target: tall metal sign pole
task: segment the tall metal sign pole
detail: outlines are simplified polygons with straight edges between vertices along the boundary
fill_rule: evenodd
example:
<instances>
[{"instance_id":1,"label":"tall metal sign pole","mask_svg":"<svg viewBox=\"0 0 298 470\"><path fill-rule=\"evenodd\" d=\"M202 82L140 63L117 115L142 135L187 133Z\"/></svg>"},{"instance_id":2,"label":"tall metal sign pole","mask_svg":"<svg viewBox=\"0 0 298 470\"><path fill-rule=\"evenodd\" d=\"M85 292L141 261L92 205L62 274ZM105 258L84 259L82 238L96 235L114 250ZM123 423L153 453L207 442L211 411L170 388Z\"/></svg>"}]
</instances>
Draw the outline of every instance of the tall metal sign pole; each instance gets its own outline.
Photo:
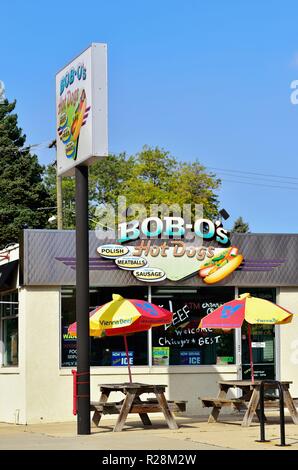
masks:
<instances>
[{"instance_id":1,"label":"tall metal sign pole","mask_svg":"<svg viewBox=\"0 0 298 470\"><path fill-rule=\"evenodd\" d=\"M88 167L84 166L77 166L75 170L76 192L76 310L77 332L77 399L78 419L77 426L78 434L90 434L90 376L89 331L89 293L89 239L88 216Z\"/></svg>"},{"instance_id":2,"label":"tall metal sign pole","mask_svg":"<svg viewBox=\"0 0 298 470\"><path fill-rule=\"evenodd\" d=\"M75 176L76 184L76 310L77 332L77 381L76 385L77 407L77 434L90 434L90 348L89 325L89 249L88 208L88 167L93 162L108 155L107 138L107 48L106 44L93 44L56 75L57 148L57 175Z\"/></svg>"}]
</instances>

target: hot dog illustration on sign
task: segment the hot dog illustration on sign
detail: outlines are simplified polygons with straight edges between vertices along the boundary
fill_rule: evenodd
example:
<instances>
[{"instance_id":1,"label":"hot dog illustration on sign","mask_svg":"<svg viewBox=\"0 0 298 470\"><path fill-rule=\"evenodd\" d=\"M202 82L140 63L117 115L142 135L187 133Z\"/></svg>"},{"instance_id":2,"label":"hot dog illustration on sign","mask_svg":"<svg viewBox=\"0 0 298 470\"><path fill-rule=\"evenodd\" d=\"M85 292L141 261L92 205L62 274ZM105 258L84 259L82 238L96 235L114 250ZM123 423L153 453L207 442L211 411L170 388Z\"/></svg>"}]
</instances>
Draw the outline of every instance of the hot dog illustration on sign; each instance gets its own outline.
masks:
<instances>
[{"instance_id":1,"label":"hot dog illustration on sign","mask_svg":"<svg viewBox=\"0 0 298 470\"><path fill-rule=\"evenodd\" d=\"M199 269L199 274L200 276L206 284L213 284L219 282L229 275L239 267L243 260L243 255L238 253L238 247L231 247L214 256Z\"/></svg>"},{"instance_id":2,"label":"hot dog illustration on sign","mask_svg":"<svg viewBox=\"0 0 298 470\"><path fill-rule=\"evenodd\" d=\"M77 156L81 127L85 125L90 107L87 107L87 99L85 89L77 90L72 94L71 99L65 101L63 110L59 116L59 123L58 132L60 139L65 145L65 154L67 158L76 160Z\"/></svg>"},{"instance_id":3,"label":"hot dog illustration on sign","mask_svg":"<svg viewBox=\"0 0 298 470\"><path fill-rule=\"evenodd\" d=\"M85 125L88 118L88 114L90 110L90 106L87 106L87 96L85 88L79 88L79 86L73 90L68 89L74 82L75 77L79 80L84 80L86 77L86 70L83 66L79 66L77 71L74 71L73 75L69 74L65 75L74 77L72 81L68 78L68 80L62 79L60 87L60 92L61 96L58 109L58 134L60 139L65 146L65 154L68 159L76 160L78 152L79 140L81 129ZM84 70L85 75L78 72Z\"/></svg>"}]
</instances>

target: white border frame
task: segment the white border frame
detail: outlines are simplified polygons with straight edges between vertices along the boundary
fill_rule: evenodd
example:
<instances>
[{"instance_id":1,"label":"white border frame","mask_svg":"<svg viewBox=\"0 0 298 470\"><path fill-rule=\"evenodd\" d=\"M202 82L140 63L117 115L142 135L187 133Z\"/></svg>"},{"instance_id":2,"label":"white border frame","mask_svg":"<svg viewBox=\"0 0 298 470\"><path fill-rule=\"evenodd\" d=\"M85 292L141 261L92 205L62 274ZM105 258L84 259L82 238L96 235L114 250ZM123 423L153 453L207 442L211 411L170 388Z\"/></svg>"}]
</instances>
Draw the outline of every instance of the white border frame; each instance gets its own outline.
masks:
<instances>
[{"instance_id":1,"label":"white border frame","mask_svg":"<svg viewBox=\"0 0 298 470\"><path fill-rule=\"evenodd\" d=\"M235 364L237 368L237 379L241 380L242 378L242 349L241 332L241 328L236 328L235 331ZM239 287L235 287L235 299L237 299L239 295Z\"/></svg>"},{"instance_id":2,"label":"white border frame","mask_svg":"<svg viewBox=\"0 0 298 470\"><path fill-rule=\"evenodd\" d=\"M280 329L280 325L275 325L274 349L275 372L275 379L279 381L281 378L281 359L280 355L281 351L281 340ZM279 304L280 292L280 287L276 287L276 303Z\"/></svg>"}]
</instances>

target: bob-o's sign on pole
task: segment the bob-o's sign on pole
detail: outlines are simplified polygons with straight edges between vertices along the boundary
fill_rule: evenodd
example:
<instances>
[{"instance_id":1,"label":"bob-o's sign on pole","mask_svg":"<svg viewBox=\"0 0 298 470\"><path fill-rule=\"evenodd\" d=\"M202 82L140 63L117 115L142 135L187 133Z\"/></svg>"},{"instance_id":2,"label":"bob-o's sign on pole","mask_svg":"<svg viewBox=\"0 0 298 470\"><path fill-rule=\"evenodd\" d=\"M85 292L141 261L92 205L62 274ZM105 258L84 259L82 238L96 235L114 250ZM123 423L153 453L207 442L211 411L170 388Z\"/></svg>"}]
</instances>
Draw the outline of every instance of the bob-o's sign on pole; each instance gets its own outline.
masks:
<instances>
[{"instance_id":1,"label":"bob-o's sign on pole","mask_svg":"<svg viewBox=\"0 0 298 470\"><path fill-rule=\"evenodd\" d=\"M107 132L107 44L94 43L56 75L56 110L57 132L56 140L57 144L57 167L58 175L73 176L77 165L90 165L95 159L108 156Z\"/></svg>"},{"instance_id":2,"label":"bob-o's sign on pole","mask_svg":"<svg viewBox=\"0 0 298 470\"><path fill-rule=\"evenodd\" d=\"M56 75L57 153L57 175L62 176L75 176L76 186L76 310L77 332L77 368L75 389L75 394L77 402L77 426L78 434L90 434L90 363L89 340L89 236L88 197L88 166L97 159L108 155L107 142L107 48L106 44L94 43Z\"/></svg>"}]
</instances>

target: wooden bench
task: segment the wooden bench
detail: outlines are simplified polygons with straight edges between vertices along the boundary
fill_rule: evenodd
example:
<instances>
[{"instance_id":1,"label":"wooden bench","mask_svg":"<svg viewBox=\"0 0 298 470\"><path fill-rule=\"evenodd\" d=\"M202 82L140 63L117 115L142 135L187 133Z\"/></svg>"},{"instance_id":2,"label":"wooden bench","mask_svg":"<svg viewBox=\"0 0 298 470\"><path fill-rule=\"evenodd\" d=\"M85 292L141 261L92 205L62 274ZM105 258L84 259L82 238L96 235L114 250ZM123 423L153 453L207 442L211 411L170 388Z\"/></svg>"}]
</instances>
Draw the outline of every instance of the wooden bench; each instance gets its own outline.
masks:
<instances>
[{"instance_id":1,"label":"wooden bench","mask_svg":"<svg viewBox=\"0 0 298 470\"><path fill-rule=\"evenodd\" d=\"M246 427L251 425L255 413L260 420L260 409L259 407L261 380L218 380L219 388L217 397L201 397L203 406L208 407L213 407L208 418L208 423L217 423L220 412L223 407L231 407L239 411L244 410L245 412L242 422L242 426ZM290 384L293 382L287 381L281 381L280 383L282 388L285 408L287 408L294 423L298 425L298 411L296 407L297 405L291 396L289 390ZM279 405L279 401L276 393L268 393L268 390L274 390L271 384L265 384L265 402L264 404L266 409L278 409ZM242 395L238 398L228 398L228 391L238 389L242 390Z\"/></svg>"},{"instance_id":2,"label":"wooden bench","mask_svg":"<svg viewBox=\"0 0 298 470\"><path fill-rule=\"evenodd\" d=\"M234 398L230 398L232 399L227 398L211 397L198 397L202 401L203 407L210 407L222 409L220 408L225 407L230 407L239 411L246 410L248 406L248 402L246 400L239 398L240 399ZM279 409L279 400L277 396L265 395L265 399L264 404L265 409ZM298 405L298 398L293 398L296 408Z\"/></svg>"},{"instance_id":3,"label":"wooden bench","mask_svg":"<svg viewBox=\"0 0 298 470\"><path fill-rule=\"evenodd\" d=\"M93 402L93 400L90 404L90 411L96 411L103 414L112 414L119 413L120 410L123 402L124 401L120 402Z\"/></svg>"},{"instance_id":4,"label":"wooden bench","mask_svg":"<svg viewBox=\"0 0 298 470\"><path fill-rule=\"evenodd\" d=\"M198 398L202 401L203 407L214 407L218 408L227 407L231 407L238 410L239 411L247 408L247 406L245 400L241 399L233 399L214 397L200 397Z\"/></svg>"},{"instance_id":5,"label":"wooden bench","mask_svg":"<svg viewBox=\"0 0 298 470\"><path fill-rule=\"evenodd\" d=\"M140 414L147 413L162 412L162 409L157 400L153 398L149 398L145 401L137 400L132 405L130 409L129 413L135 413ZM99 413L106 414L119 414L123 404L123 400L118 402L91 402L90 411L95 411L93 418ZM186 405L187 401L167 401L169 408L172 412L182 412L186 411ZM95 422L95 419L92 420Z\"/></svg>"},{"instance_id":6,"label":"wooden bench","mask_svg":"<svg viewBox=\"0 0 298 470\"><path fill-rule=\"evenodd\" d=\"M174 412L184 412L186 411L186 407L187 401L183 400L167 400L168 405L171 411ZM160 406L158 403L157 399L153 398L147 398L147 402L151 404L155 404L160 407Z\"/></svg>"},{"instance_id":7,"label":"wooden bench","mask_svg":"<svg viewBox=\"0 0 298 470\"><path fill-rule=\"evenodd\" d=\"M278 396L273 396L269 395L267 397L265 394L264 407L264 408L273 409L279 409L279 400ZM293 398L293 401L296 407L297 409L298 407L298 398ZM286 407L286 404L283 405Z\"/></svg>"},{"instance_id":8,"label":"wooden bench","mask_svg":"<svg viewBox=\"0 0 298 470\"><path fill-rule=\"evenodd\" d=\"M165 419L167 424L170 429L179 429L174 417L173 412L185 411L186 406L186 402L180 401L167 401L164 394L166 385L156 384L147 384L131 382L127 383L106 384L100 385L101 394L98 402L91 402L90 411L94 411L92 421L97 427L103 414L114 414L118 415L117 421L112 431L117 432L122 431L129 413L134 413L138 414L143 424L147 426L152 424L148 414L158 412L162 413ZM112 402L108 401L111 392L120 392L126 396L123 401ZM146 394L154 394L156 398L152 398L141 400L141 396Z\"/></svg>"}]
</instances>

